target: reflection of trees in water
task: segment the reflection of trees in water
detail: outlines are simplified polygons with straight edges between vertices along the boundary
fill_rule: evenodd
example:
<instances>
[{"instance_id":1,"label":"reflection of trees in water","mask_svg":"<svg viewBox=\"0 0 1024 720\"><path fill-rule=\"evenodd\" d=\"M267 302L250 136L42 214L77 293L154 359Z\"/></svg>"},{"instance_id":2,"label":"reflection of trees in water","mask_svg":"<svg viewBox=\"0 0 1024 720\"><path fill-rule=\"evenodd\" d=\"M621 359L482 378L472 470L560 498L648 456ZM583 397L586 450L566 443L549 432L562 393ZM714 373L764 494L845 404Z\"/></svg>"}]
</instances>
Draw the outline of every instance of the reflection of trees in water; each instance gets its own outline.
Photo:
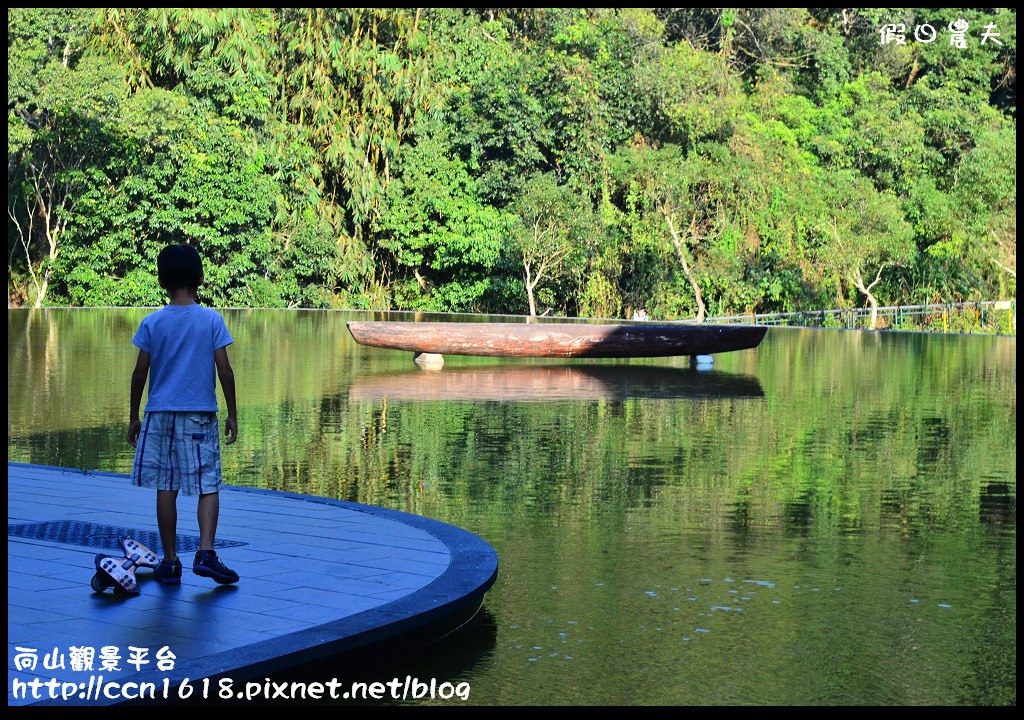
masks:
<instances>
[{"instance_id":1,"label":"reflection of trees in water","mask_svg":"<svg viewBox=\"0 0 1024 720\"><path fill-rule=\"evenodd\" d=\"M800 536L815 528L854 532L878 526L902 530L976 514L979 486L969 468L978 463L1009 466L1014 454L1004 444L1015 428L1004 390L1014 379L990 341L954 348L925 336L862 337L859 333L790 333L776 337L759 357L757 381L764 391L764 401L737 403L736 398L660 400L644 396L619 399L584 393L586 400L524 403L488 401L487 394L511 392L517 386L484 368L450 369L472 378L457 402L434 399L428 385L421 400L409 396L417 391L401 384L415 373L359 374L346 397L320 398L320 427L279 429L279 437L317 437L288 451L306 455L305 468L326 462L352 498L449 516L464 514L469 506L493 514L496 522L527 512L565 512L582 517L591 511L623 517L633 508L650 503L694 523L777 524ZM289 412L277 414L280 422L293 423L298 419ZM307 484L302 478L277 478L276 482ZM729 506L732 516L717 512Z\"/></svg>"},{"instance_id":2,"label":"reflection of trees in water","mask_svg":"<svg viewBox=\"0 0 1024 720\"><path fill-rule=\"evenodd\" d=\"M367 350L352 343L343 324L353 313L226 312L236 343L230 350L239 375L242 435L225 457L226 470L235 481L458 516L470 506L493 514L495 522L529 511L611 514L623 518L634 508L649 504L687 522L729 526L780 526L799 536L816 527L855 532L864 528L922 526L965 516L1016 519L1011 505L999 506L993 485L983 485L976 467L1013 473L1015 421L1015 340L782 330L771 333L757 352L722 356L717 371L703 377L665 361L567 365L494 364L494 360L461 359L446 366L437 389L429 377L412 369L407 354ZM25 381L9 383L10 428L15 436L51 437L35 443L34 461L51 452L106 466L130 463L130 451L122 442L123 391L135 354L128 342L145 310L113 311L9 312L9 376ZM88 449L78 429L91 424L111 430L88 434ZM51 438L63 428L71 431L59 449ZM1015 498L1015 477L1005 482L1007 497ZM507 402L521 392L529 402Z\"/></svg>"},{"instance_id":3,"label":"reflection of trees in water","mask_svg":"<svg viewBox=\"0 0 1024 720\"><path fill-rule=\"evenodd\" d=\"M425 659L413 676L474 674L474 693L491 685L520 692L511 644L532 645L551 619L597 618L586 654L613 700L622 697L615 673L623 668L680 668L688 657L659 634L638 636L636 629L665 606L643 594L656 581L667 587L720 571L777 581L782 605L768 605L764 594L731 621L743 630L742 642L704 643L699 662L686 667L686 689L720 690L725 667L732 685L764 701L821 701L820 690L840 689L833 698L870 698L885 702L1015 702L1016 496L1015 340L784 330L771 332L757 352L719 357L713 377L730 373L755 377L763 397L656 397L649 375L676 378L671 362L600 364L598 391L585 398L506 403L468 394L458 401L352 395L361 378L404 378L412 363L408 354L366 351L347 340L343 313L240 312L228 314L240 391L241 439L223 454L228 480L390 506L450 521L486 536L502 557L499 581L486 600L502 627ZM29 328L9 313L9 378L24 378L23 388L9 381L10 459L127 471L132 457L122 435L127 380L135 354L126 344L144 311L42 313ZM504 392L516 385L488 374L493 361L456 361L443 370L469 373ZM57 353L41 361L48 319L56 318ZM618 377L628 378L635 389L599 390ZM809 576L822 592L796 595ZM40 372L51 374L47 396Z\"/></svg>"},{"instance_id":4,"label":"reflection of trees in water","mask_svg":"<svg viewBox=\"0 0 1024 720\"><path fill-rule=\"evenodd\" d=\"M979 509L979 518L982 523L994 527L1015 527L1016 509L1015 487L1003 482L990 482L982 485L980 494Z\"/></svg>"}]
</instances>

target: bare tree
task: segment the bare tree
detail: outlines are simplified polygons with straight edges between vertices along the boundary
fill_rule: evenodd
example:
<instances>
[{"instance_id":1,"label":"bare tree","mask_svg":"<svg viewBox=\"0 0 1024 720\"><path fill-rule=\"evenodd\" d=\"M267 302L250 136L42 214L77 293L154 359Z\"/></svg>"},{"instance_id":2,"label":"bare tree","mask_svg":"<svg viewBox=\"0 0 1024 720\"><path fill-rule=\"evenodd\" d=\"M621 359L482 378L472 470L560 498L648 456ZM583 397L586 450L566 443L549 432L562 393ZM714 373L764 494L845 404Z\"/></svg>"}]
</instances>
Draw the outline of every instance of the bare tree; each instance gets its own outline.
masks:
<instances>
[{"instance_id":1,"label":"bare tree","mask_svg":"<svg viewBox=\"0 0 1024 720\"><path fill-rule=\"evenodd\" d=\"M662 202L660 209L667 225L677 257L679 260L685 276L693 290L698 311L695 319L697 323L702 323L705 318L706 310L701 290L687 257L687 242L691 239L695 242L699 241L697 229L697 213L693 212L685 237L681 236L674 219L674 213L667 199Z\"/></svg>"},{"instance_id":2,"label":"bare tree","mask_svg":"<svg viewBox=\"0 0 1024 720\"><path fill-rule=\"evenodd\" d=\"M32 88L28 96L9 101L8 144L8 217L18 239L15 245L24 255L37 309L45 302L55 263L61 252L64 236L79 201L90 184L91 174L111 147L109 126L119 115L119 106L125 94L121 68L108 59L92 57L72 63L72 57L84 47L92 24L93 10L78 8L58 8L41 11L39 18L45 21L48 35L34 40L19 39L8 71L20 79L15 86Z\"/></svg>"},{"instance_id":3,"label":"bare tree","mask_svg":"<svg viewBox=\"0 0 1024 720\"><path fill-rule=\"evenodd\" d=\"M820 191L823 203L822 210L826 232L833 239L822 248L821 262L832 269L840 283L844 278L864 295L871 309L870 328L877 329L878 303L875 291L887 269L910 261L914 253L912 230L905 220L897 198L890 194L878 192L866 179L849 172L837 172L828 177L825 185ZM873 277L870 283L864 278Z\"/></svg>"},{"instance_id":4,"label":"bare tree","mask_svg":"<svg viewBox=\"0 0 1024 720\"><path fill-rule=\"evenodd\" d=\"M535 289L542 279L559 269L563 261L571 251L571 246L556 237L560 230L550 220L544 225L538 218L533 224L531 242L519 246L524 270L526 288L530 315L535 317L537 313L535 294Z\"/></svg>"},{"instance_id":5,"label":"bare tree","mask_svg":"<svg viewBox=\"0 0 1024 720\"><path fill-rule=\"evenodd\" d=\"M12 194L8 204L8 214L17 230L35 292L35 308L42 307L50 281L53 264L60 251L62 238L85 184L81 168L85 160L84 154L71 153L63 157L55 145L41 141L22 160L24 180L20 194ZM46 241L43 261L36 263L33 259L33 244L38 234ZM24 214L20 217L19 199L24 206Z\"/></svg>"},{"instance_id":6,"label":"bare tree","mask_svg":"<svg viewBox=\"0 0 1024 720\"><path fill-rule=\"evenodd\" d=\"M675 255L684 276L692 289L697 310L695 321L702 324L706 315L706 308L691 249L697 248L710 230L711 220L708 200L709 188L705 179L706 169L696 161L690 161L680 153L679 148L667 147L657 150L644 149L637 155L638 167L637 179L642 185L650 206L663 220Z\"/></svg>"},{"instance_id":7,"label":"bare tree","mask_svg":"<svg viewBox=\"0 0 1024 720\"><path fill-rule=\"evenodd\" d=\"M536 289L543 280L557 277L564 268L565 262L574 249L573 240L578 212L568 190L558 184L551 174L538 174L530 180L515 207L520 222L513 228L512 239L524 270L524 280L530 315L535 317L537 313Z\"/></svg>"}]
</instances>

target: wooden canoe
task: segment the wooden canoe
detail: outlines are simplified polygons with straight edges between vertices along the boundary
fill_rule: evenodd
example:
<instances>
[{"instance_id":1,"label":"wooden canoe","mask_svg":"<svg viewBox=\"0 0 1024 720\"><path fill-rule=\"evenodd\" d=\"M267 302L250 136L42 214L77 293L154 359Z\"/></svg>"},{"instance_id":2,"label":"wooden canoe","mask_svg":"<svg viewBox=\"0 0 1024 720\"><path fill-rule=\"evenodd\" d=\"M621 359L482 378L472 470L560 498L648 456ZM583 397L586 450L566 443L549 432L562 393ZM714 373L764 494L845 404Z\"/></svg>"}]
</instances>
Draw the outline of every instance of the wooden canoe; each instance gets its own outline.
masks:
<instances>
[{"instance_id":1,"label":"wooden canoe","mask_svg":"<svg viewBox=\"0 0 1024 720\"><path fill-rule=\"evenodd\" d=\"M420 370L372 375L359 375L353 379L348 396L350 401L376 400L417 401L511 402L624 400L629 398L722 400L763 397L763 391L756 377L726 373L704 373L689 369L626 365L562 365L528 366L507 364L502 366L446 369L442 372L427 372Z\"/></svg>"},{"instance_id":2,"label":"wooden canoe","mask_svg":"<svg viewBox=\"0 0 1024 720\"><path fill-rule=\"evenodd\" d=\"M370 346L423 353L509 357L590 358L619 358L709 355L757 347L766 333L765 326L737 325L633 324L605 325L559 323L482 323L400 322L381 321L377 322L348 322L348 329L357 343Z\"/></svg>"}]
</instances>

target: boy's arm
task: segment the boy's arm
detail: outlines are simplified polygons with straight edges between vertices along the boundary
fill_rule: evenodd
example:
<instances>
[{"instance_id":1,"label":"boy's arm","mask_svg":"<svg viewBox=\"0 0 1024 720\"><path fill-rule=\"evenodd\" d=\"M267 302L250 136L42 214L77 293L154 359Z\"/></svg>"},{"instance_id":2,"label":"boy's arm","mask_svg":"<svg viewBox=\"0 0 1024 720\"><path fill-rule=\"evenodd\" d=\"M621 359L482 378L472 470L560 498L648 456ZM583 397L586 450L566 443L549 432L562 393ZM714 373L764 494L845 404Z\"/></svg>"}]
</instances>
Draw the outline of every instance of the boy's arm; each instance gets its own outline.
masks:
<instances>
[{"instance_id":1,"label":"boy's arm","mask_svg":"<svg viewBox=\"0 0 1024 720\"><path fill-rule=\"evenodd\" d=\"M150 365L150 353L140 350L135 368L132 373L131 379L130 402L130 419L127 437L128 442L135 448L141 428L141 423L139 415L142 395L148 376Z\"/></svg>"},{"instance_id":2,"label":"boy's arm","mask_svg":"<svg viewBox=\"0 0 1024 720\"><path fill-rule=\"evenodd\" d=\"M238 431L234 375L227 354L226 346L215 350L214 358L218 374L224 394L228 412L228 416L225 424L226 444L229 445L236 441Z\"/></svg>"}]
</instances>

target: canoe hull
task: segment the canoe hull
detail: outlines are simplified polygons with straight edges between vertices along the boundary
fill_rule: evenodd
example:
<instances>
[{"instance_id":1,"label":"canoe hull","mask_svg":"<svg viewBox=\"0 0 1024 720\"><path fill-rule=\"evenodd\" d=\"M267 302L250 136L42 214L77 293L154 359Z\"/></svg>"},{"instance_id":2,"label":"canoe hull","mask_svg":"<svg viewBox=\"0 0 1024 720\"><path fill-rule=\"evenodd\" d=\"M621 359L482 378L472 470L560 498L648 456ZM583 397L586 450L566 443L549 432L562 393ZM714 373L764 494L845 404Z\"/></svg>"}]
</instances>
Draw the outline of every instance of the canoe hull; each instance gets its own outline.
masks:
<instances>
[{"instance_id":1,"label":"canoe hull","mask_svg":"<svg viewBox=\"0 0 1024 720\"><path fill-rule=\"evenodd\" d=\"M723 326L671 324L596 325L559 323L448 323L426 322L348 322L348 329L357 343L370 346L421 353L502 357L595 358L659 357L689 355L710 355L756 347L764 337L767 328L760 326L732 325Z\"/></svg>"}]
</instances>

